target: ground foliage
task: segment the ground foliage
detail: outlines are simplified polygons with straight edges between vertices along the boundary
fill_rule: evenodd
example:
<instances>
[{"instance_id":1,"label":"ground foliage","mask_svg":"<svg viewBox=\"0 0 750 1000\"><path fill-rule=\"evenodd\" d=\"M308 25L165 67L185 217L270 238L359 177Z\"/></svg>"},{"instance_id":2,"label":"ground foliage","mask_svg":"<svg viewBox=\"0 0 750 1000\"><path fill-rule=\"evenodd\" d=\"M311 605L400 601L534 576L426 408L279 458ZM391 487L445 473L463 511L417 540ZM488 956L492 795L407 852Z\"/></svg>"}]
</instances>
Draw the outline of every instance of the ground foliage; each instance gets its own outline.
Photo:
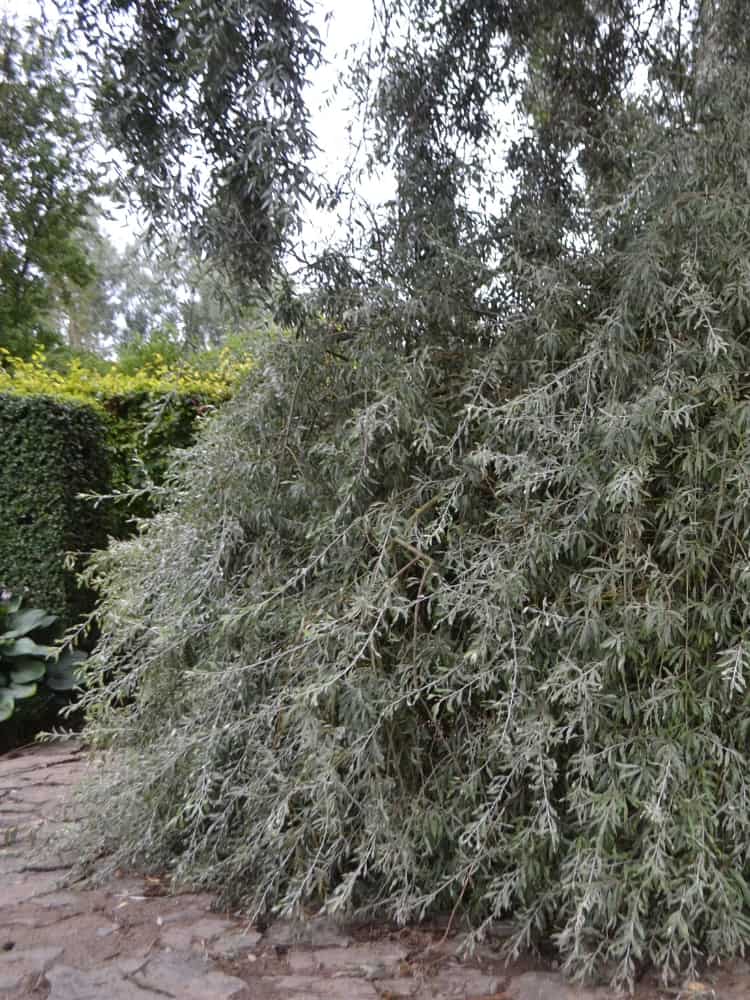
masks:
<instances>
[{"instance_id":1,"label":"ground foliage","mask_svg":"<svg viewBox=\"0 0 750 1000\"><path fill-rule=\"evenodd\" d=\"M67 650L63 652L59 645L50 645L45 641L54 637L53 627L58 618L41 609L22 608L22 598L0 587L0 753L29 742L42 728L50 728L57 723L60 710L70 704L71 693L76 687L76 668L86 657L83 652Z\"/></svg>"},{"instance_id":2,"label":"ground foliage","mask_svg":"<svg viewBox=\"0 0 750 1000\"><path fill-rule=\"evenodd\" d=\"M102 643L87 667L89 735L113 751L89 812L88 849L113 848L112 865L144 858L241 902L254 914L295 911L309 904L406 920L458 907L481 935L495 920L513 916L512 952L553 936L568 972L630 984L648 962L670 978L706 959L741 954L750 943L748 697L749 348L750 80L742 5L679 6L685 30L655 16L651 35L626 20L611 44L635 63L633 38L652 59L652 90L630 95L615 58L611 89L590 87L566 69L561 21L550 15L524 50L532 70L559 53L545 93L531 71L520 91L531 109L518 191L527 191L525 226L514 227L515 200L500 221L495 298L478 291L470 308L491 309L492 323L464 308L449 335L424 322L414 342L402 337L408 286L390 272L394 322L383 322L385 293L368 315L350 282L346 310L330 325L272 347L240 393L180 459L161 495L162 511L133 539L96 556L89 575L102 589ZM583 42L600 51L608 5L580 3ZM565 103L566 116L549 119L549 101ZM632 15L638 4L615 4L612 9Z\"/></svg>"}]
</instances>

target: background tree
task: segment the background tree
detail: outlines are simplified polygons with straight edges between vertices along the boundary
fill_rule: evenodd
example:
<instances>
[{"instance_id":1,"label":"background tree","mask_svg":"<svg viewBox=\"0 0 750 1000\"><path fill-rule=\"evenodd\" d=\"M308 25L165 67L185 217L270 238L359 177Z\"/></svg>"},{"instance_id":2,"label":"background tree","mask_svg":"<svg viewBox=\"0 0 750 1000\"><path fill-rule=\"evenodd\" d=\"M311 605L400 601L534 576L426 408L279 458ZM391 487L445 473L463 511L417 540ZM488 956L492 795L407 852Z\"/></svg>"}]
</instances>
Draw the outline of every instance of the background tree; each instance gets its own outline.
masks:
<instances>
[{"instance_id":1,"label":"background tree","mask_svg":"<svg viewBox=\"0 0 750 1000\"><path fill-rule=\"evenodd\" d=\"M164 361L178 363L181 358L220 348L230 341L238 351L243 337L248 344L269 328L269 317L258 304L239 305L240 297L235 286L206 261L185 250L178 239L154 243L141 234L118 247L106 233L102 216L92 214L76 237L87 258L90 278L85 286L68 286L64 300L60 297L48 319L63 338L68 351L56 351L54 355L61 362L69 351L119 359L132 369L160 352Z\"/></svg>"},{"instance_id":2,"label":"background tree","mask_svg":"<svg viewBox=\"0 0 750 1000\"><path fill-rule=\"evenodd\" d=\"M81 233L101 186L100 175L91 158L93 131L91 123L84 124L76 104L76 84L62 66L65 53L60 35L31 22L23 29L6 17L0 21L0 344L16 354L28 356L35 343L52 343L60 339L55 325L55 308L66 303L73 291L86 285L94 275Z\"/></svg>"},{"instance_id":3,"label":"background tree","mask_svg":"<svg viewBox=\"0 0 750 1000\"><path fill-rule=\"evenodd\" d=\"M120 265L120 252L102 230L100 215L92 213L76 236L85 253L89 268L89 279L86 284L68 287L66 298L58 303L56 317L58 327L64 337L65 344L72 351L98 354L103 357L111 353L118 336L118 326L116 320L116 298Z\"/></svg>"},{"instance_id":4,"label":"background tree","mask_svg":"<svg viewBox=\"0 0 750 1000\"><path fill-rule=\"evenodd\" d=\"M193 353L220 347L232 336L253 325L262 326L261 314L249 304L240 306L241 296L236 286L206 260L201 260L198 254L185 250L177 236L153 246L143 238L134 240L121 252L109 278L112 288L111 300L117 316L118 331L115 340L119 351L137 344L145 344L160 337L170 339L184 351Z\"/></svg>"}]
</instances>

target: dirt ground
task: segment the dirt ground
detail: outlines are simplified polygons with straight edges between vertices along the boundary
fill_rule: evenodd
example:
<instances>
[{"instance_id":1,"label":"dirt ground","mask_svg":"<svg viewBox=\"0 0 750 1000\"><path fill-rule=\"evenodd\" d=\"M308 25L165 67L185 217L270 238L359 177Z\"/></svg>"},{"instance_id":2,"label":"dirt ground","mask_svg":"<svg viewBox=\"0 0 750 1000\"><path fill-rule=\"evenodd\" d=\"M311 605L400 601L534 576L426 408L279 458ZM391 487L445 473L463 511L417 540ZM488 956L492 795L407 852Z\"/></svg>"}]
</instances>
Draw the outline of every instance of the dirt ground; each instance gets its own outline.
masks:
<instances>
[{"instance_id":1,"label":"dirt ground","mask_svg":"<svg viewBox=\"0 0 750 1000\"><path fill-rule=\"evenodd\" d=\"M611 1000L617 995L609 990L570 987L551 964L531 960L507 966L490 946L467 960L459 958L461 935L437 925L398 929L382 925L341 926L319 917L302 926L278 921L261 933L235 914L215 912L210 894L169 894L162 880L125 872L94 891L65 884L73 859L61 855L55 846L61 831L74 822L70 793L89 765L81 747L70 745L31 748L0 756L0 997L10 1000L151 1000L166 997L181 1000L434 1000ZM636 991L636 1000L750 1000L750 964L738 963L708 973L671 991L661 990L653 978L646 975Z\"/></svg>"}]
</instances>

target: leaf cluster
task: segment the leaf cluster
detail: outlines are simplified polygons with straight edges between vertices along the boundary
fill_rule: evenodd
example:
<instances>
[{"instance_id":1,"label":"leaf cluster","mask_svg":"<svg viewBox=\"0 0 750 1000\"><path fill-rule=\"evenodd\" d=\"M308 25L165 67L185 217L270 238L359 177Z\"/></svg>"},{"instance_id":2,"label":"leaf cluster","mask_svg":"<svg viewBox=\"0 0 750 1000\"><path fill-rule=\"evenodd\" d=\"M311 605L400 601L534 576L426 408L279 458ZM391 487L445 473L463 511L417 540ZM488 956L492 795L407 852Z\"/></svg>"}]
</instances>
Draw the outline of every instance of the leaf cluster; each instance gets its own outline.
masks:
<instances>
[{"instance_id":1,"label":"leaf cluster","mask_svg":"<svg viewBox=\"0 0 750 1000\"><path fill-rule=\"evenodd\" d=\"M95 104L110 142L124 154L127 163L123 179L129 191L137 196L155 224L169 229L176 217L186 223L189 232L242 282L267 284L294 225L301 200L313 190L307 163L314 146L303 92L308 72L320 59L320 41L306 4L265 0L229 0L225 3L140 3L118 0L92 3L88 0L62 0L60 7L71 15L95 58L93 69L96 89Z\"/></svg>"},{"instance_id":2,"label":"leaf cluster","mask_svg":"<svg viewBox=\"0 0 750 1000\"><path fill-rule=\"evenodd\" d=\"M65 703L65 695L76 687L75 669L87 658L84 653L68 650L61 652L60 648L38 642L57 620L57 616L49 614L43 610L30 608L22 609L22 598L2 589L0 593L0 722L6 722L14 715L19 702L23 702L27 717L42 714L40 706L47 708L57 699L57 709Z\"/></svg>"}]
</instances>

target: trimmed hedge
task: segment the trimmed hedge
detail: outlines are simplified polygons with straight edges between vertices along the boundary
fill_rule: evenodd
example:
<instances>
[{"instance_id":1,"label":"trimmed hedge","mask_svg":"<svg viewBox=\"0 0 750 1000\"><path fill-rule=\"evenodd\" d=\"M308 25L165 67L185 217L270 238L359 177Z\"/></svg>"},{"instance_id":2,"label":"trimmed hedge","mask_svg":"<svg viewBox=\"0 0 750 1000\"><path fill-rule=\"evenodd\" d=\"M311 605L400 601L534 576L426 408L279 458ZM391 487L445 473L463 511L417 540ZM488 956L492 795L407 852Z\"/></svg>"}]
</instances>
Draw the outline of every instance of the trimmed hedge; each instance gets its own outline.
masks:
<instances>
[{"instance_id":1,"label":"trimmed hedge","mask_svg":"<svg viewBox=\"0 0 750 1000\"><path fill-rule=\"evenodd\" d=\"M111 463L111 475L106 492L136 490L146 486L149 480L158 485L162 483L173 449L190 446L195 438L196 418L211 411L231 397L237 385L254 366L253 358L226 349L203 357L200 364L185 362L171 369L159 353L138 371L129 373L116 363L92 366L74 357L62 371L52 366L44 352L39 350L29 359L15 358L0 346L0 392L25 397L45 396L62 402L91 406L103 421ZM112 531L118 535L128 534L130 518L151 516L154 511L150 497L146 493L113 511Z\"/></svg>"},{"instance_id":2,"label":"trimmed hedge","mask_svg":"<svg viewBox=\"0 0 750 1000\"><path fill-rule=\"evenodd\" d=\"M105 426L96 412L88 406L60 402L48 397L0 394L0 582L15 592L25 591L31 604L59 614L65 623L73 622L89 605L88 596L77 588L74 573L64 568L64 555L66 551L85 552L105 545L108 531L107 514L76 497L81 492L105 492L111 480Z\"/></svg>"}]
</instances>

